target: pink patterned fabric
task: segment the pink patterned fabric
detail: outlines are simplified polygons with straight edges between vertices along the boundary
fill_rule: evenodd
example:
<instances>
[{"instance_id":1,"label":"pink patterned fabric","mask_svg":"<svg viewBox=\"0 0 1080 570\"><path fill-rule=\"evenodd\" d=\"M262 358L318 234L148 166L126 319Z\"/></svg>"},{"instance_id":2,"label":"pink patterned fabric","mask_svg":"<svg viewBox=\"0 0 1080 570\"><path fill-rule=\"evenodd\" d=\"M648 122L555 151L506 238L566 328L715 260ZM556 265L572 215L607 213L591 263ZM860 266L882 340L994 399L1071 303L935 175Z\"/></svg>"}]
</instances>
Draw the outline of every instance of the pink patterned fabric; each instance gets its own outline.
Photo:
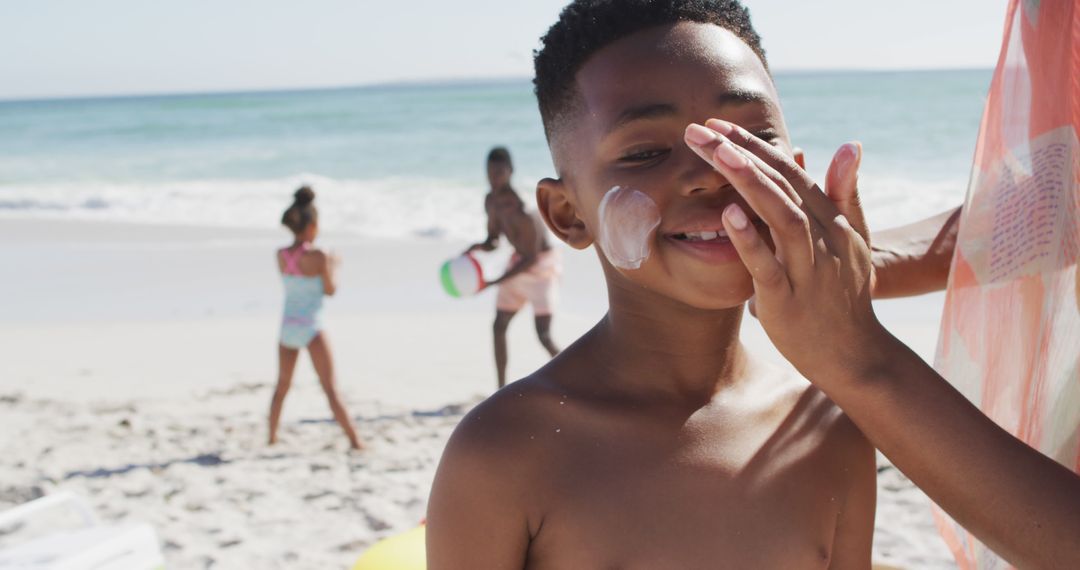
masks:
<instances>
[{"instance_id":1,"label":"pink patterned fabric","mask_svg":"<svg viewBox=\"0 0 1080 570\"><path fill-rule=\"evenodd\" d=\"M1080 0L1010 0L1002 50L986 104L948 288L936 360L936 369L997 423L1028 444L1075 471L1080 469L1080 275L1077 271L1080 242ZM936 511L939 527L962 569L1004 569L1010 567L941 511Z\"/></svg>"}]
</instances>

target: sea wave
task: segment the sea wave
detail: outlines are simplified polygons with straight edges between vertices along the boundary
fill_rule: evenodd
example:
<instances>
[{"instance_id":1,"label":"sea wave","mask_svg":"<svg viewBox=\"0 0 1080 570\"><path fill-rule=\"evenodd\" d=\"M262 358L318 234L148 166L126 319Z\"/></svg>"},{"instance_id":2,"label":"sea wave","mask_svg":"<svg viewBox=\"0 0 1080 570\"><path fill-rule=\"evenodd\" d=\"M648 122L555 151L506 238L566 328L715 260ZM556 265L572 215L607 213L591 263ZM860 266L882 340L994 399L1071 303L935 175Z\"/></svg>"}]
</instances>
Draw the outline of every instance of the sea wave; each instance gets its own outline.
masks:
<instances>
[{"instance_id":1,"label":"sea wave","mask_svg":"<svg viewBox=\"0 0 1080 570\"><path fill-rule=\"evenodd\" d=\"M933 179L914 179L902 176L884 174L886 175L860 175L859 190L866 218L871 230L888 228L913 222L945 211L961 205L966 194L968 179L960 177Z\"/></svg>"},{"instance_id":2,"label":"sea wave","mask_svg":"<svg viewBox=\"0 0 1080 570\"><path fill-rule=\"evenodd\" d=\"M295 189L307 183L317 191L321 229L380 239L419 238L445 240L479 239L484 232L485 224L482 202L485 188L452 181L420 177L396 177L368 180L338 179L307 173L281 178L254 180L215 179L172 182L79 182L0 185L0 218L38 218L113 221L170 225L203 225L227 227L275 228ZM964 179L915 180L902 176L864 175L859 183L870 228L880 229L907 223L961 204L967 184ZM532 185L519 180L519 190L531 196ZM523 196L529 205L531 197Z\"/></svg>"},{"instance_id":3,"label":"sea wave","mask_svg":"<svg viewBox=\"0 0 1080 570\"><path fill-rule=\"evenodd\" d=\"M224 179L170 182L91 182L12 185L0 186L0 217L114 221L170 225L202 225L228 227L277 228L282 212L291 202L292 191L305 183L316 189L321 229L378 238L409 238L466 239L479 237L484 232L483 189L446 181L415 177L390 178L375 180L338 180L314 174L300 174L280 179L250 180L228 180Z\"/></svg>"}]
</instances>

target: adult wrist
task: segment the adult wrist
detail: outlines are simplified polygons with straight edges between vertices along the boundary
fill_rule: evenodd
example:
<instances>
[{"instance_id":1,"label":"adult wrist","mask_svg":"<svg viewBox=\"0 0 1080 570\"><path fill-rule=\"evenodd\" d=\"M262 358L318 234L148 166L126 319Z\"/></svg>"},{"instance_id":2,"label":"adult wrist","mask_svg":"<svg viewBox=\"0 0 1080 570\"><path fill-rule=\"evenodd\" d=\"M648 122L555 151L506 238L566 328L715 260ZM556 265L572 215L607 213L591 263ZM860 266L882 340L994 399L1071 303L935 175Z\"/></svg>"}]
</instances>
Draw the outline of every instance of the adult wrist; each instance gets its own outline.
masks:
<instances>
[{"instance_id":1,"label":"adult wrist","mask_svg":"<svg viewBox=\"0 0 1080 570\"><path fill-rule=\"evenodd\" d=\"M830 359L828 368L806 376L816 385L828 393L836 391L861 390L869 386L895 380L907 356L915 354L878 322L868 333L860 336L858 342L850 346L847 357Z\"/></svg>"},{"instance_id":2,"label":"adult wrist","mask_svg":"<svg viewBox=\"0 0 1080 570\"><path fill-rule=\"evenodd\" d=\"M871 245L871 263L873 270L871 296L875 299L888 298L895 295L890 290L893 286L891 276L896 270L902 259L902 254L898 250Z\"/></svg>"}]
</instances>

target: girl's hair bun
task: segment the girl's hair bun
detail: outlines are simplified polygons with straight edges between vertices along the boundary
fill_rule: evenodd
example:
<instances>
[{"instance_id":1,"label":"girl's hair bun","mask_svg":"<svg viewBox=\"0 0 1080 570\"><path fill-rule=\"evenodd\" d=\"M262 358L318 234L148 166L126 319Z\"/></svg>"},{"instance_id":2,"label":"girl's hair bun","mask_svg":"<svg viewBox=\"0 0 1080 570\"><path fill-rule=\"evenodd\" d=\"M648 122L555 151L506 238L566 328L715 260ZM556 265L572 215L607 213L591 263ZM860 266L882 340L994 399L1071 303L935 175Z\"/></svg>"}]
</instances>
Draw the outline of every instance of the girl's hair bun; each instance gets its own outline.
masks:
<instances>
[{"instance_id":1,"label":"girl's hair bun","mask_svg":"<svg viewBox=\"0 0 1080 570\"><path fill-rule=\"evenodd\" d=\"M294 204L299 207L305 206L313 202L315 198L315 192L308 186L303 186L294 193Z\"/></svg>"},{"instance_id":2,"label":"girl's hair bun","mask_svg":"<svg viewBox=\"0 0 1080 570\"><path fill-rule=\"evenodd\" d=\"M282 224L286 226L295 233L298 234L305 230L308 225L316 221L318 214L313 202L315 198L315 192L308 186L303 186L294 193L294 202L284 213L282 217Z\"/></svg>"}]
</instances>

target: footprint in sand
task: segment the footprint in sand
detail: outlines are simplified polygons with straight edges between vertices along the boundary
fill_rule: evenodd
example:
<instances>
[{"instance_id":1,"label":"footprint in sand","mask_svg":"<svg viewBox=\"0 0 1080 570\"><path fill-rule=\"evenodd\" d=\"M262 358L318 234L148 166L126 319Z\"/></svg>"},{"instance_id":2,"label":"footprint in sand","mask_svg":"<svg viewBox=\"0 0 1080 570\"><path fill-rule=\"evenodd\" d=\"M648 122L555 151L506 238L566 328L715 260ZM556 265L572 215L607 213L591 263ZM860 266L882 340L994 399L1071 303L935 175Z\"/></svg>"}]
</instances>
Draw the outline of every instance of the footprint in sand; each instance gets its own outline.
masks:
<instances>
[{"instance_id":1,"label":"footprint in sand","mask_svg":"<svg viewBox=\"0 0 1080 570\"><path fill-rule=\"evenodd\" d=\"M306 494L302 497L304 501L309 502L317 500L327 496L332 496L334 493L328 490L324 490L319 492Z\"/></svg>"},{"instance_id":2,"label":"footprint in sand","mask_svg":"<svg viewBox=\"0 0 1080 570\"><path fill-rule=\"evenodd\" d=\"M392 525L385 521L366 512L364 516L370 529L377 532L390 529Z\"/></svg>"}]
</instances>

